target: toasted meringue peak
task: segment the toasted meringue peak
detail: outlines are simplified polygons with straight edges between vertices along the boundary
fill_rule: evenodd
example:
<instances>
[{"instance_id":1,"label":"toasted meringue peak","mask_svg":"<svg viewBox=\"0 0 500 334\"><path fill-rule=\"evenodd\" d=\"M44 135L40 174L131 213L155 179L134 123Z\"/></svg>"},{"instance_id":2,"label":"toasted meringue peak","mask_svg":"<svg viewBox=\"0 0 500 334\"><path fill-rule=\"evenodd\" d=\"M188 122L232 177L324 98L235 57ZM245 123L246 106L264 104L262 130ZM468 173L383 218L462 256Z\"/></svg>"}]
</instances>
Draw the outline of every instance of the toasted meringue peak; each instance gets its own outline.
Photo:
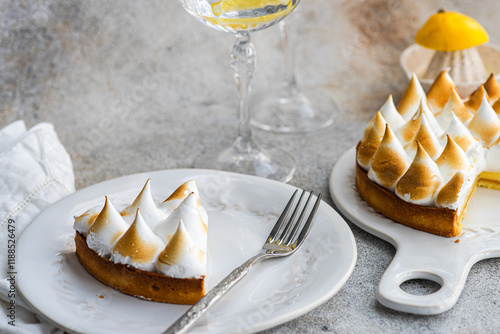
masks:
<instances>
[{"instance_id":1,"label":"toasted meringue peak","mask_svg":"<svg viewBox=\"0 0 500 334\"><path fill-rule=\"evenodd\" d=\"M487 93L485 89L483 84L481 84L479 88L470 95L468 99L464 104L469 111L474 114L476 113L482 103L483 98L485 95L485 93L487 97Z\"/></svg>"},{"instance_id":2,"label":"toasted meringue peak","mask_svg":"<svg viewBox=\"0 0 500 334\"><path fill-rule=\"evenodd\" d=\"M381 186L392 191L394 189L397 182L406 171L410 164L410 160L399 141L394 135L389 125L386 125L384 136L372 159L370 168L368 172L368 177Z\"/></svg>"},{"instance_id":3,"label":"toasted meringue peak","mask_svg":"<svg viewBox=\"0 0 500 334\"><path fill-rule=\"evenodd\" d=\"M190 278L200 277L205 275L206 259L205 252L197 246L189 234L182 220L181 220L177 229L167 245L160 253L157 259L156 266L158 272L167 275L171 277Z\"/></svg>"},{"instance_id":4,"label":"toasted meringue peak","mask_svg":"<svg viewBox=\"0 0 500 334\"><path fill-rule=\"evenodd\" d=\"M395 192L397 196L408 202L425 206L429 206L434 204L434 195L436 191L440 186L443 180L438 167L425 151L421 145L417 142L417 152L410 166L406 172L401 178L396 185Z\"/></svg>"},{"instance_id":5,"label":"toasted meringue peak","mask_svg":"<svg viewBox=\"0 0 500 334\"><path fill-rule=\"evenodd\" d=\"M452 89L449 99L444 107L443 107L442 111L435 115L435 117L442 129L447 129L451 121L451 113L453 112L459 118L461 122L465 123L471 119L473 115L469 112L461 100L458 92L454 89Z\"/></svg>"},{"instance_id":6,"label":"toasted meringue peak","mask_svg":"<svg viewBox=\"0 0 500 334\"><path fill-rule=\"evenodd\" d=\"M384 134L386 122L380 112L379 110L376 115L370 131L369 131L367 135L361 142L359 146L357 156L357 160L360 166L366 170L368 170L370 166L370 162Z\"/></svg>"},{"instance_id":7,"label":"toasted meringue peak","mask_svg":"<svg viewBox=\"0 0 500 334\"><path fill-rule=\"evenodd\" d=\"M101 256L106 257L110 256L113 247L117 241L125 232L129 226L124 220L106 196L105 205L90 228L87 237L87 245Z\"/></svg>"},{"instance_id":8,"label":"toasted meringue peak","mask_svg":"<svg viewBox=\"0 0 500 334\"><path fill-rule=\"evenodd\" d=\"M387 123L381 112L382 111L378 111L367 124L364 131L363 140L369 135L373 128L374 128L379 132L383 132L385 128L385 124Z\"/></svg>"},{"instance_id":9,"label":"toasted meringue peak","mask_svg":"<svg viewBox=\"0 0 500 334\"><path fill-rule=\"evenodd\" d=\"M73 228L80 233L85 236L86 236L91 226L94 222L99 214L99 211L94 208L91 208L82 214L78 216L74 217L74 223Z\"/></svg>"},{"instance_id":10,"label":"toasted meringue peak","mask_svg":"<svg viewBox=\"0 0 500 334\"><path fill-rule=\"evenodd\" d=\"M472 165L469 160L465 153L462 149L450 136L451 135L447 135L447 143L443 151L439 157L435 161L439 168L441 174L445 182L449 180L455 175L458 170L468 172L472 169Z\"/></svg>"},{"instance_id":11,"label":"toasted meringue peak","mask_svg":"<svg viewBox=\"0 0 500 334\"><path fill-rule=\"evenodd\" d=\"M447 70L442 70L433 83L431 87L427 93L427 102L430 108L434 114L438 113L443 109L450 97L451 90L457 88Z\"/></svg>"},{"instance_id":12,"label":"toasted meringue peak","mask_svg":"<svg viewBox=\"0 0 500 334\"><path fill-rule=\"evenodd\" d=\"M411 157L413 157L417 150L417 141L431 157L433 159L437 157L442 151L442 147L433 131L430 126L426 116L423 113L420 117L420 125L417 131L412 139L405 147L407 154Z\"/></svg>"},{"instance_id":13,"label":"toasted meringue peak","mask_svg":"<svg viewBox=\"0 0 500 334\"><path fill-rule=\"evenodd\" d=\"M439 207L448 208L453 210L457 208L459 202L461 191L466 181L466 175L464 171L460 170L454 174L451 178L441 189L438 193L436 197L436 205Z\"/></svg>"},{"instance_id":14,"label":"toasted meringue peak","mask_svg":"<svg viewBox=\"0 0 500 334\"><path fill-rule=\"evenodd\" d=\"M131 223L135 220L137 210L140 209L142 217L146 220L151 229L154 229L158 223L165 219L167 215L161 210L157 207L153 199L151 192L150 179L148 179L142 190L131 205L123 209L120 213L126 222Z\"/></svg>"},{"instance_id":15,"label":"toasted meringue peak","mask_svg":"<svg viewBox=\"0 0 500 334\"><path fill-rule=\"evenodd\" d=\"M451 120L450 124L445 132L466 152L470 150L469 149L479 142L478 140L472 136L472 135L465 125L463 124L453 112L451 112Z\"/></svg>"},{"instance_id":16,"label":"toasted meringue peak","mask_svg":"<svg viewBox=\"0 0 500 334\"><path fill-rule=\"evenodd\" d=\"M167 244L177 229L180 220L183 220L186 229L198 247L204 251L206 250L207 228L201 217L200 210L198 206L195 194L191 193L174 211L173 213L157 226L155 233Z\"/></svg>"},{"instance_id":17,"label":"toasted meringue peak","mask_svg":"<svg viewBox=\"0 0 500 334\"><path fill-rule=\"evenodd\" d=\"M490 104L496 101L500 98L500 85L496 79L495 78L493 74L490 74L490 75L487 80L484 84L484 87L488 95Z\"/></svg>"},{"instance_id":18,"label":"toasted meringue peak","mask_svg":"<svg viewBox=\"0 0 500 334\"><path fill-rule=\"evenodd\" d=\"M363 134L362 140L364 140L368 135L372 129L375 122L375 120L378 116L376 113L370 120L365 127Z\"/></svg>"},{"instance_id":19,"label":"toasted meringue peak","mask_svg":"<svg viewBox=\"0 0 500 334\"><path fill-rule=\"evenodd\" d=\"M421 103L414 116L406 123L400 127L397 131L398 136L406 146L409 142L413 139L421 124L421 115L425 116L432 131L435 135L440 136L443 132L437 121L423 99L422 99Z\"/></svg>"},{"instance_id":20,"label":"toasted meringue peak","mask_svg":"<svg viewBox=\"0 0 500 334\"><path fill-rule=\"evenodd\" d=\"M425 93L415 73L413 73L412 78L407 88L398 104L397 109L402 116L405 121L408 121L416 112L420 105L421 100L426 97Z\"/></svg>"},{"instance_id":21,"label":"toasted meringue peak","mask_svg":"<svg viewBox=\"0 0 500 334\"><path fill-rule=\"evenodd\" d=\"M396 131L397 137L401 140L402 144L407 144L414 136L418 129L420 125L420 109L418 109L414 116L404 124L398 129Z\"/></svg>"},{"instance_id":22,"label":"toasted meringue peak","mask_svg":"<svg viewBox=\"0 0 500 334\"><path fill-rule=\"evenodd\" d=\"M208 217L206 212L203 207L202 208L199 196L199 192L195 180L192 179L187 181L177 188L166 200L161 203L159 207L167 216L171 214L180 204L184 200L192 193L194 193L198 206L200 209L203 220L206 226L208 222Z\"/></svg>"},{"instance_id":23,"label":"toasted meringue peak","mask_svg":"<svg viewBox=\"0 0 500 334\"><path fill-rule=\"evenodd\" d=\"M499 115L500 113L500 99L496 101L492 106L492 107L497 115Z\"/></svg>"},{"instance_id":24,"label":"toasted meringue peak","mask_svg":"<svg viewBox=\"0 0 500 334\"><path fill-rule=\"evenodd\" d=\"M425 100L423 99L422 99L419 107L420 113L421 115L425 115L430 127L434 133L435 135L440 136L443 134L443 130L437 121L434 115L428 106Z\"/></svg>"},{"instance_id":25,"label":"toasted meringue peak","mask_svg":"<svg viewBox=\"0 0 500 334\"><path fill-rule=\"evenodd\" d=\"M126 232L122 235L113 248L112 253L112 260L116 263L126 264L142 270L151 271L155 270L157 256L165 246L162 240L154 234L143 218L139 209L137 209L135 219Z\"/></svg>"},{"instance_id":26,"label":"toasted meringue peak","mask_svg":"<svg viewBox=\"0 0 500 334\"><path fill-rule=\"evenodd\" d=\"M389 96L384 104L380 109L380 111L383 117L386 121L393 129L397 129L398 128L406 122L404 120L397 110L394 104L393 100L392 95L389 95Z\"/></svg>"},{"instance_id":27,"label":"toasted meringue peak","mask_svg":"<svg viewBox=\"0 0 500 334\"><path fill-rule=\"evenodd\" d=\"M473 118L469 123L468 127L472 134L482 142L484 146L488 147L496 141L500 135L500 120L492 108L487 100L486 93L483 93L483 99L481 105Z\"/></svg>"}]
</instances>

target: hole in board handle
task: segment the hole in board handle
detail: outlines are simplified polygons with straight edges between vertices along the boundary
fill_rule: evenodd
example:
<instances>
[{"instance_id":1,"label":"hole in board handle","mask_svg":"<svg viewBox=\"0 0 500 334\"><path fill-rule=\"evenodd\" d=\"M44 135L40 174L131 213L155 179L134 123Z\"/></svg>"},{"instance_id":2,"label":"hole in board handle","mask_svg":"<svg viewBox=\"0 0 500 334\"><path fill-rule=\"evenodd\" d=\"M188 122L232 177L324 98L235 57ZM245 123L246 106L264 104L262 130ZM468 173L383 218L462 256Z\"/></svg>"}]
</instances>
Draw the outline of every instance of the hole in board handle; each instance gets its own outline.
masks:
<instances>
[{"instance_id":1,"label":"hole in board handle","mask_svg":"<svg viewBox=\"0 0 500 334\"><path fill-rule=\"evenodd\" d=\"M405 279L400 283L399 287L405 292L412 295L421 296L429 295L437 292L442 288L443 282L442 278L436 275L430 273L424 272L413 272L405 277Z\"/></svg>"}]
</instances>

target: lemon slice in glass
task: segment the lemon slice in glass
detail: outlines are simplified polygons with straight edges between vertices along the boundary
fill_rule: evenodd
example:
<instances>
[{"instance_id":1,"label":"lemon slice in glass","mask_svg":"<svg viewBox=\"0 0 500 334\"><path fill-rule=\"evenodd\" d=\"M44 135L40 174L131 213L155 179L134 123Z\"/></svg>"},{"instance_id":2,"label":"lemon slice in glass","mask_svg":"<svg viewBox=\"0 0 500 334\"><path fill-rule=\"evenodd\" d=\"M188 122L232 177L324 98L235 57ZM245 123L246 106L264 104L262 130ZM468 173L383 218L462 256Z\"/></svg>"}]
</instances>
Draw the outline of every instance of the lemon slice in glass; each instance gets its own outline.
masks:
<instances>
[{"instance_id":1,"label":"lemon slice in glass","mask_svg":"<svg viewBox=\"0 0 500 334\"><path fill-rule=\"evenodd\" d=\"M282 5L288 7L292 1L288 0L221 0L212 4L212 9L213 13L217 16L230 12L235 12L263 8L267 6L278 6Z\"/></svg>"},{"instance_id":2,"label":"lemon slice in glass","mask_svg":"<svg viewBox=\"0 0 500 334\"><path fill-rule=\"evenodd\" d=\"M210 17L205 17L206 20L226 31L235 31L256 30L261 29L269 25L275 21L289 14L295 6L296 2L289 0L221 0L211 5L214 16ZM246 12L245 15L237 15L242 12Z\"/></svg>"}]
</instances>

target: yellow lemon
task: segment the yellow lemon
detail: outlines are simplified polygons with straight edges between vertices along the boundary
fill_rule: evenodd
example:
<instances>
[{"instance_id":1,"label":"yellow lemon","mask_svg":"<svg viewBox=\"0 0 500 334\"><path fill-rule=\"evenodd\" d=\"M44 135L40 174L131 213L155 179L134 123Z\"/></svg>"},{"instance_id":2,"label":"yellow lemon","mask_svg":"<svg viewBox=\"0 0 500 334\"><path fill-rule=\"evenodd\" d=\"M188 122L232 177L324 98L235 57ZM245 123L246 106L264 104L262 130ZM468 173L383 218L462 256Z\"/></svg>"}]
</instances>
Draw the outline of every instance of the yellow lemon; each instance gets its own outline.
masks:
<instances>
[{"instance_id":1,"label":"yellow lemon","mask_svg":"<svg viewBox=\"0 0 500 334\"><path fill-rule=\"evenodd\" d=\"M440 10L436 14L432 15L417 33L415 39L417 43L425 47L438 51L457 51L477 46L488 41L489 37L484 28L475 20L467 16L457 12Z\"/></svg>"},{"instance_id":2,"label":"yellow lemon","mask_svg":"<svg viewBox=\"0 0 500 334\"><path fill-rule=\"evenodd\" d=\"M247 10L263 8L267 6L277 6L281 5L288 6L291 4L292 0L221 0L217 2L212 4L212 10L215 15L218 16L222 14L230 12Z\"/></svg>"}]
</instances>

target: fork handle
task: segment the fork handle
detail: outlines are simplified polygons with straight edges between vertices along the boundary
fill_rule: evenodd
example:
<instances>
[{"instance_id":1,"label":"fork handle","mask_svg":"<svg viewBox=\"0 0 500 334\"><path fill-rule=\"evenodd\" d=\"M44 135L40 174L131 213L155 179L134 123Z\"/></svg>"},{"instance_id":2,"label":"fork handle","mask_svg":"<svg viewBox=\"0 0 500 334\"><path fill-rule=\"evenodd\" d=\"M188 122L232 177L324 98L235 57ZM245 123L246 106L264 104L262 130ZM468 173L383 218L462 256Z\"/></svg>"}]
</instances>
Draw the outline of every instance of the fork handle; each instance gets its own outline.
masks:
<instances>
[{"instance_id":1,"label":"fork handle","mask_svg":"<svg viewBox=\"0 0 500 334\"><path fill-rule=\"evenodd\" d=\"M253 264L266 257L266 254L260 254L251 258L235 269L195 304L164 332L162 334L186 333L188 329L192 327L198 318L199 318L228 291L240 280L246 275Z\"/></svg>"}]
</instances>

